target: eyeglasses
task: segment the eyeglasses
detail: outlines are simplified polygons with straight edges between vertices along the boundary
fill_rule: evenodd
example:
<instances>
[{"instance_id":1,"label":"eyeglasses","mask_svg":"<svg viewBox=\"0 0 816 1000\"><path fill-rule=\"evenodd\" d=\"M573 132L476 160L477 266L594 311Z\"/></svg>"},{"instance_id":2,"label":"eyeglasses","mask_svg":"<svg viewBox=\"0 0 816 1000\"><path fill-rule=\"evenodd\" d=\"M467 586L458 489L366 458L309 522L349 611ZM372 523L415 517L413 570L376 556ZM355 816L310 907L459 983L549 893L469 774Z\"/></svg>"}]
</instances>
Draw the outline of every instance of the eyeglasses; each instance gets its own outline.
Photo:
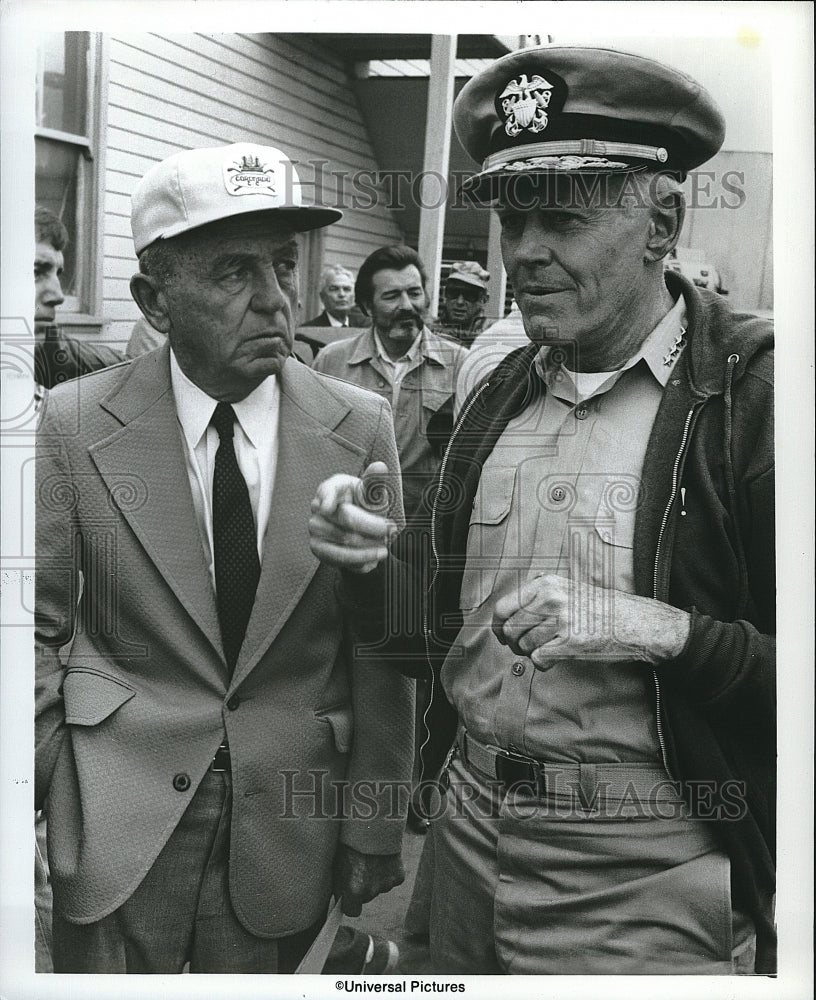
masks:
<instances>
[{"instance_id":1,"label":"eyeglasses","mask_svg":"<svg viewBox=\"0 0 816 1000\"><path fill-rule=\"evenodd\" d=\"M464 300L470 303L474 303L480 300L483 295L483 290L474 286L452 285L448 284L445 289L445 298L451 300L456 300L461 296Z\"/></svg>"}]
</instances>

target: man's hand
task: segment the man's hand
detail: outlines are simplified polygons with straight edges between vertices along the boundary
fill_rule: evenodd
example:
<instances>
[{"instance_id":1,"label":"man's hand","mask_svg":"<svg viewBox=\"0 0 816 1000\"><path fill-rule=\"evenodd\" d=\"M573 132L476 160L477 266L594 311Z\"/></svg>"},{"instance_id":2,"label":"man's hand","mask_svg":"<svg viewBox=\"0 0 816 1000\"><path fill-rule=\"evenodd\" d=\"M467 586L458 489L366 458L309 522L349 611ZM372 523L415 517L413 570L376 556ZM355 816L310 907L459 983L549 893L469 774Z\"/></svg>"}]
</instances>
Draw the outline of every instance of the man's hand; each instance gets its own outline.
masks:
<instances>
[{"instance_id":1,"label":"man's hand","mask_svg":"<svg viewBox=\"0 0 816 1000\"><path fill-rule=\"evenodd\" d=\"M385 463L375 462L368 466L361 478L341 474L335 475L321 483L311 505L312 515L309 521L310 549L322 561L345 570L366 573L375 568L388 554L388 543L396 531L396 525L387 515L390 505L389 472Z\"/></svg>"},{"instance_id":2,"label":"man's hand","mask_svg":"<svg viewBox=\"0 0 816 1000\"><path fill-rule=\"evenodd\" d=\"M674 658L682 651L689 634L690 618L688 613L658 601L554 575L543 575L527 582L518 592L501 598L495 606L493 630L500 642L508 646L518 655L528 655L536 667L547 670L556 659L593 659L619 661L637 660L655 664Z\"/></svg>"},{"instance_id":3,"label":"man's hand","mask_svg":"<svg viewBox=\"0 0 816 1000\"><path fill-rule=\"evenodd\" d=\"M342 910L345 915L353 917L361 915L362 905L403 882L405 875L401 854L385 855L371 855L363 854L348 846L339 844L334 862L333 890L335 896L342 899Z\"/></svg>"}]
</instances>

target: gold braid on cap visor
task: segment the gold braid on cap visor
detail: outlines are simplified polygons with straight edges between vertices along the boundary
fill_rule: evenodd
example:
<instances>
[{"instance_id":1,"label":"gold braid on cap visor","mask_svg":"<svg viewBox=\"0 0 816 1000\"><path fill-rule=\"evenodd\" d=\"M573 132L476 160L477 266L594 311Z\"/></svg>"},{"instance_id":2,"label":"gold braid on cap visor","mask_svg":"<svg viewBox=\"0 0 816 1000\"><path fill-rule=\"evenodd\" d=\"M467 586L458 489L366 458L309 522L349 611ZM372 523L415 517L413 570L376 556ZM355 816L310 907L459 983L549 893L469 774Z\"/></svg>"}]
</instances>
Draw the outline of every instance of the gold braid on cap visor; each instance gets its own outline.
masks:
<instances>
[{"instance_id":1,"label":"gold braid on cap visor","mask_svg":"<svg viewBox=\"0 0 816 1000\"><path fill-rule=\"evenodd\" d=\"M624 156L664 163L669 159L666 148L629 143L589 139L579 139L526 144L502 150L488 156L482 166L482 171L489 171L501 168L518 171L547 167L568 169L569 165L559 158L564 157L575 157L572 168L594 166L619 169L629 167L629 164L607 160L607 156Z\"/></svg>"}]
</instances>

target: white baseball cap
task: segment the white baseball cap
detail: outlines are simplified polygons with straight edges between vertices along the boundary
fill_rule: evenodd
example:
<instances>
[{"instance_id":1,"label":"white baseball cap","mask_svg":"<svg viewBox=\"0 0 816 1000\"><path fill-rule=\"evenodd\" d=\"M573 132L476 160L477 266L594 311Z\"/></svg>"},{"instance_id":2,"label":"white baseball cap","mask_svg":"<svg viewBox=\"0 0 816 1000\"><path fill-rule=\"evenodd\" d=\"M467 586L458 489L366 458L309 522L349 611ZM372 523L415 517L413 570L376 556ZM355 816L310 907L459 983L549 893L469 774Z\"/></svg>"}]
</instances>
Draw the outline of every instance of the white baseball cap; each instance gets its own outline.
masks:
<instances>
[{"instance_id":1,"label":"white baseball cap","mask_svg":"<svg viewBox=\"0 0 816 1000\"><path fill-rule=\"evenodd\" d=\"M137 255L156 239L172 237L212 222L240 214L270 211L280 213L296 233L324 227L342 218L342 212L336 209L302 204L301 183L294 165L287 155L277 148L250 143L238 143L227 146L195 149L179 152L153 166L140 181L132 195L131 226Z\"/></svg>"}]
</instances>

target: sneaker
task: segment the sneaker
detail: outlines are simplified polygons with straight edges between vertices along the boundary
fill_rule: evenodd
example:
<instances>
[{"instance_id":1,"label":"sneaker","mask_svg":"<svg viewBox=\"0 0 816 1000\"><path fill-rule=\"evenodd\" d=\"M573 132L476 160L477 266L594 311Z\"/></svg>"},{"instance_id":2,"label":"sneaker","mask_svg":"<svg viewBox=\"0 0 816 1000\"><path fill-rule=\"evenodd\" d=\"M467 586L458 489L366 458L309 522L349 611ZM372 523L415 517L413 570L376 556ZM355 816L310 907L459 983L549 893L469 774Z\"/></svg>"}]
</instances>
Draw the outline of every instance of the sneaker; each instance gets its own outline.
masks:
<instances>
[{"instance_id":1,"label":"sneaker","mask_svg":"<svg viewBox=\"0 0 816 1000\"><path fill-rule=\"evenodd\" d=\"M399 950L397 944L393 941L368 935L369 942L362 970L363 974L386 974L396 969L399 959Z\"/></svg>"}]
</instances>

